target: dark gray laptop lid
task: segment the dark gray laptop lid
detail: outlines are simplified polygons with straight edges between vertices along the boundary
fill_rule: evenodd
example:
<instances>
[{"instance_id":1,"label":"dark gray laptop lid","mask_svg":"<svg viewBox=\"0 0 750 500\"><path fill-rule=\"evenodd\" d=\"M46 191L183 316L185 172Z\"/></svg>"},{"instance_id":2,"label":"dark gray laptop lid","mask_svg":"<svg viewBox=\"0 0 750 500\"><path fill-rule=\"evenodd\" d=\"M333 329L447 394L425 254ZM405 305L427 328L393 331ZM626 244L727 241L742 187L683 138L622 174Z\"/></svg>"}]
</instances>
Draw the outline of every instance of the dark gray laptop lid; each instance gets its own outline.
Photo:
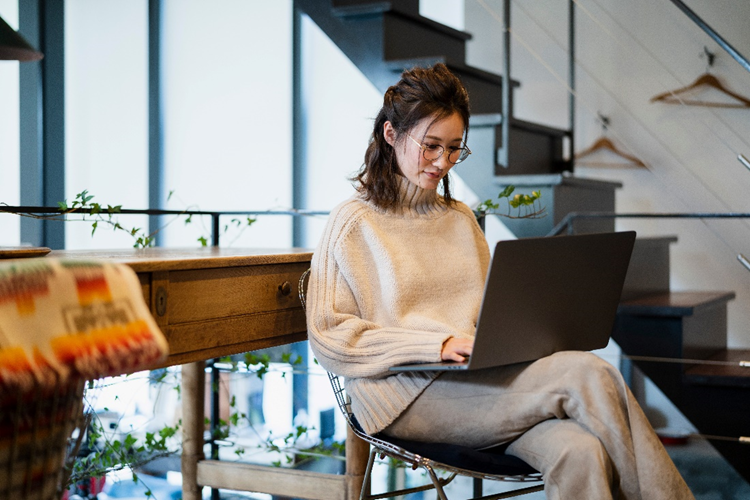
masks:
<instances>
[{"instance_id":1,"label":"dark gray laptop lid","mask_svg":"<svg viewBox=\"0 0 750 500\"><path fill-rule=\"evenodd\" d=\"M540 238L529 238L500 242L496 246L486 285L471 362L471 369L534 360L562 350L593 350L605 347L610 337L635 239L635 231Z\"/></svg>"},{"instance_id":2,"label":"dark gray laptop lid","mask_svg":"<svg viewBox=\"0 0 750 500\"><path fill-rule=\"evenodd\" d=\"M475 343L467 369L477 369L534 360L562 350L593 350L605 347L610 337L635 239L635 232L630 231L501 241L497 243L485 286L485 291L478 322ZM397 371L412 369L443 369L438 362L436 366L412 365L391 368Z\"/></svg>"}]
</instances>

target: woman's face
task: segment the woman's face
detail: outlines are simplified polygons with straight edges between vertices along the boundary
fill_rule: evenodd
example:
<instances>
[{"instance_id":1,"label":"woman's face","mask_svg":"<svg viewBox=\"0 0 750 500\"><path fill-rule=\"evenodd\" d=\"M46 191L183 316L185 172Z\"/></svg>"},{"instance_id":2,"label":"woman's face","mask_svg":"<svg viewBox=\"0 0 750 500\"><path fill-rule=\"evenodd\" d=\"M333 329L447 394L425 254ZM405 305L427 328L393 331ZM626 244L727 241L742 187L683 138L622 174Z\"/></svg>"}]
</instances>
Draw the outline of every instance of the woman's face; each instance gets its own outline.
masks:
<instances>
[{"instance_id":1,"label":"woman's face","mask_svg":"<svg viewBox=\"0 0 750 500\"><path fill-rule=\"evenodd\" d=\"M433 123L433 117L428 117L422 120L406 134L402 137L396 137L396 132L389 121L384 124L384 131L386 140L395 150L397 162L402 173L409 181L424 189L437 189L441 181L454 165L448 161L448 155L452 148L461 148L464 130L464 124L459 114L455 113L448 117ZM423 154L423 149L420 144L424 147L433 148L438 145L443 147L445 151L439 159L432 161L426 160Z\"/></svg>"}]
</instances>

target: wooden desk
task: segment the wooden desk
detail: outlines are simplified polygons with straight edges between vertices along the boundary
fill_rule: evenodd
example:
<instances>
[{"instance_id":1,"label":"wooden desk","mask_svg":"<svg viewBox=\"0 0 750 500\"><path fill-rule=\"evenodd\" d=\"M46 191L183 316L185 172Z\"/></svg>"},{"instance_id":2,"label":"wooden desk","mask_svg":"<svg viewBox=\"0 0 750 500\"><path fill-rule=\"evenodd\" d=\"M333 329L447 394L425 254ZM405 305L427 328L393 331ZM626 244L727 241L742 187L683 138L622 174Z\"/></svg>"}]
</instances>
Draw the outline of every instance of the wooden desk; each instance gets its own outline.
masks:
<instances>
[{"instance_id":1,"label":"wooden desk","mask_svg":"<svg viewBox=\"0 0 750 500\"><path fill-rule=\"evenodd\" d=\"M304 249L239 249L207 247L187 250L158 248L105 251L53 251L50 257L113 260L129 265L138 275L146 302L169 343L169 358L159 366L182 364L183 437L182 467L184 500L200 500L201 486L258 492L316 500L344 500L358 498L369 450L365 443L349 433L346 447L347 467L345 476L300 471L204 459L204 440L205 360L305 340L306 324L297 289L300 275L309 267L312 254Z\"/></svg>"}]
</instances>

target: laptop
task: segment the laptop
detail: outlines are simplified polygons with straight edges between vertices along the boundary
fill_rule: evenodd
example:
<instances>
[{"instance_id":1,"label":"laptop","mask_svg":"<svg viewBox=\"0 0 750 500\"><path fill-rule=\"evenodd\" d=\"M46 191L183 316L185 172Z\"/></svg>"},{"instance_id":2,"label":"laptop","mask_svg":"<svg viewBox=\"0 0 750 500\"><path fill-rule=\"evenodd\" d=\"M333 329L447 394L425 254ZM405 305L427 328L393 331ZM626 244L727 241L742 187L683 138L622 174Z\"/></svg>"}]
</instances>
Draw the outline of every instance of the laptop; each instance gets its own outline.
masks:
<instances>
[{"instance_id":1,"label":"laptop","mask_svg":"<svg viewBox=\"0 0 750 500\"><path fill-rule=\"evenodd\" d=\"M472 355L464 362L420 363L390 367L390 371L472 370L536 360L562 350L589 351L605 347L610 338L635 239L635 231L535 238L501 241L497 243L488 275L478 321Z\"/></svg>"}]
</instances>

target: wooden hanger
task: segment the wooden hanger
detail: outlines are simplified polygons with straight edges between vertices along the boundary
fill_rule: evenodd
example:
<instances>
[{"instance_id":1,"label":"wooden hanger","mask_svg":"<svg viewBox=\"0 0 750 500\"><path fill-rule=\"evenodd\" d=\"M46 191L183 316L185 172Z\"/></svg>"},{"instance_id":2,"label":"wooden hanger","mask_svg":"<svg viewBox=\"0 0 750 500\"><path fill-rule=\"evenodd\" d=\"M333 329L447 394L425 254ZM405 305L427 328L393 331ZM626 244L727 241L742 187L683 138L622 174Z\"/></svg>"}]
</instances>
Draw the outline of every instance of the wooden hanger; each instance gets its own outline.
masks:
<instances>
[{"instance_id":1,"label":"wooden hanger","mask_svg":"<svg viewBox=\"0 0 750 500\"><path fill-rule=\"evenodd\" d=\"M701 75L691 84L685 87L662 93L655 96L650 99L651 102L661 101L666 103L675 104L682 104L696 106L732 108L750 108L750 99L737 94L728 89L713 75L708 72L716 55L708 51L707 47L703 48L708 61L705 73ZM678 94L694 91L702 87L707 87L715 89L735 99L738 103L728 103L703 101L678 97Z\"/></svg>"},{"instance_id":2,"label":"wooden hanger","mask_svg":"<svg viewBox=\"0 0 750 500\"><path fill-rule=\"evenodd\" d=\"M700 76L690 85L674 90L665 92L655 96L650 99L651 102L661 101L666 103L675 104L683 104L697 106L731 108L750 108L750 100L729 90L713 75L709 73L705 73ZM727 103L702 101L691 99L679 98L678 94L692 91L704 86L710 87L720 91L740 102L736 103Z\"/></svg>"},{"instance_id":3,"label":"wooden hanger","mask_svg":"<svg viewBox=\"0 0 750 500\"><path fill-rule=\"evenodd\" d=\"M622 167L627 167L631 166L647 168L646 164L637 158L618 149L606 135L603 135L598 139L589 147L575 154L574 157L576 164L585 165L611 166ZM592 161L580 161L580 159L599 151L607 151L625 160L630 163L621 163ZM606 134L606 130L609 123L609 119L599 113L599 118L602 123L603 134Z\"/></svg>"}]
</instances>

